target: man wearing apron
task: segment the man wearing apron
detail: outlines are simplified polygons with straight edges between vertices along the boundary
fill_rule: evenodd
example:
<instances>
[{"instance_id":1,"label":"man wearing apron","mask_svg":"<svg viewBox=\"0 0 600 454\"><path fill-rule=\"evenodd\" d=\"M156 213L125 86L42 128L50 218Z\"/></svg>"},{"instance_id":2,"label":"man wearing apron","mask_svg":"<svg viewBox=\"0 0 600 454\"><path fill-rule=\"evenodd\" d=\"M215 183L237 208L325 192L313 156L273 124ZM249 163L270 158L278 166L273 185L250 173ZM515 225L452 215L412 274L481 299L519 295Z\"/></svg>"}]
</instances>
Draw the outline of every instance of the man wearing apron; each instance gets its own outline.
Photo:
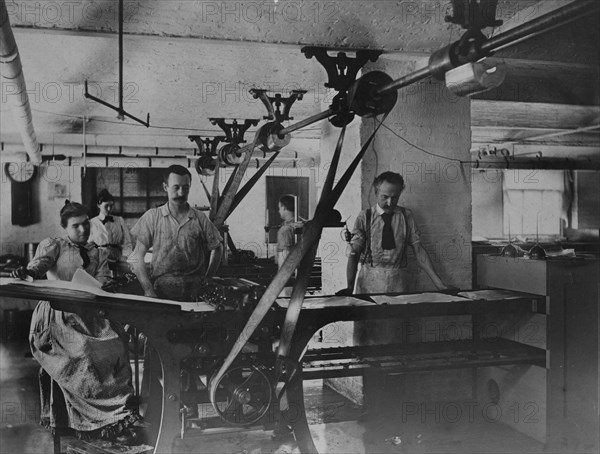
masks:
<instances>
[{"instance_id":1,"label":"man wearing apron","mask_svg":"<svg viewBox=\"0 0 600 454\"><path fill-rule=\"evenodd\" d=\"M337 293L343 295L355 293L360 294L408 292L409 287L405 272L407 264L407 247L412 247L419 267L426 272L438 290L448 288L442 281L433 268L430 258L420 242L419 232L410 210L397 205L404 186L404 179L399 173L385 172L375 178L373 185L377 201L375 205L359 213L356 220L350 244L351 248L347 265L347 289ZM354 333L354 341L356 345L382 345L405 341L403 333L406 329L405 322L398 320L365 320L355 322ZM363 378L364 415L380 413L385 404L388 394L379 375L366 373ZM357 277L359 260L362 265Z\"/></svg>"},{"instance_id":2,"label":"man wearing apron","mask_svg":"<svg viewBox=\"0 0 600 454\"><path fill-rule=\"evenodd\" d=\"M348 287L345 293L356 293L363 294L374 293L405 292L409 290L403 270L407 265L407 247L412 247L419 267L425 271L439 291L448 288L442 281L436 272L427 253L420 243L419 232L410 210L396 205L404 188L404 179L400 174L392 172L384 172L377 177L373 184L377 200L377 204L358 214L355 224L347 267L347 279ZM356 278L359 260L362 264L360 272Z\"/></svg>"}]
</instances>

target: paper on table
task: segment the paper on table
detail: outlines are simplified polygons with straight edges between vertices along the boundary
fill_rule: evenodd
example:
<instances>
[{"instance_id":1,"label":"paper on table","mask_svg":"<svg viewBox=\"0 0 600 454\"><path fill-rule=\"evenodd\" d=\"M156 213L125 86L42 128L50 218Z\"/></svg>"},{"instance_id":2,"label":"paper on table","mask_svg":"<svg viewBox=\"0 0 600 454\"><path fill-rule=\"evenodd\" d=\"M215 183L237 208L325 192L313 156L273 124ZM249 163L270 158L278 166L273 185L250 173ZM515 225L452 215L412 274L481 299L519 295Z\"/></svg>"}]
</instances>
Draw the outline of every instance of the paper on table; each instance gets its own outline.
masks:
<instances>
[{"instance_id":1,"label":"paper on table","mask_svg":"<svg viewBox=\"0 0 600 454\"><path fill-rule=\"evenodd\" d=\"M54 288L70 290L74 290L85 291L96 294L99 290L92 287L83 287L70 281L52 280L35 280L31 282L26 281L18 279L10 278L0 278L0 285L19 284L27 286L45 288Z\"/></svg>"},{"instance_id":2,"label":"paper on table","mask_svg":"<svg viewBox=\"0 0 600 454\"><path fill-rule=\"evenodd\" d=\"M101 283L89 274L79 267L75 272L71 280L76 286L81 286L82 290L88 288L86 287L91 287L97 289L101 289L102 285Z\"/></svg>"},{"instance_id":3,"label":"paper on table","mask_svg":"<svg viewBox=\"0 0 600 454\"><path fill-rule=\"evenodd\" d=\"M520 298L527 295L521 293L508 290L502 290L488 289L486 290L479 290L475 291L459 292L458 295L459 295L472 300L492 300L509 299L513 299Z\"/></svg>"},{"instance_id":4,"label":"paper on table","mask_svg":"<svg viewBox=\"0 0 600 454\"><path fill-rule=\"evenodd\" d=\"M404 295L391 296L385 295L369 295L377 304L402 304L425 303L452 302L465 301L465 298L462 297L432 292L433 293L428 293Z\"/></svg>"},{"instance_id":5,"label":"paper on table","mask_svg":"<svg viewBox=\"0 0 600 454\"><path fill-rule=\"evenodd\" d=\"M156 303L174 305L185 311L214 311L215 309L209 304L205 302L180 302L176 301L122 293L111 293L98 288L93 285L94 278L90 276L91 281L87 281L87 285L83 285L79 282L55 280L36 280L30 283L22 280L10 278L0 278L0 285L19 284L32 287L45 288L53 288L60 289L81 291L108 298L142 301Z\"/></svg>"},{"instance_id":6,"label":"paper on table","mask_svg":"<svg viewBox=\"0 0 600 454\"><path fill-rule=\"evenodd\" d=\"M306 298L303 303L303 308L312 309L331 307L338 307L373 305L373 303L350 296L329 296L331 297L315 298ZM278 298L276 301L278 305L284 308L287 308L289 304L290 298Z\"/></svg>"}]
</instances>

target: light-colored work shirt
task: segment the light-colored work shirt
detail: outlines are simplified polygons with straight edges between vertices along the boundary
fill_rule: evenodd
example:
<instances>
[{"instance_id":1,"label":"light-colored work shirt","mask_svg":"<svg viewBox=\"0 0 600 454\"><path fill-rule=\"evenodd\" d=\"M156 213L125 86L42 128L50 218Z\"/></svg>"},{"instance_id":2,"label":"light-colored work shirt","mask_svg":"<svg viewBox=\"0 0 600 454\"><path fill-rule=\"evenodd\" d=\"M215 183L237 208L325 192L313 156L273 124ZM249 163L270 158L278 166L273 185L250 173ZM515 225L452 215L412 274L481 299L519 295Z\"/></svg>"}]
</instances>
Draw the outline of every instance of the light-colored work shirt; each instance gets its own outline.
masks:
<instances>
[{"instance_id":1,"label":"light-colored work shirt","mask_svg":"<svg viewBox=\"0 0 600 454\"><path fill-rule=\"evenodd\" d=\"M304 223L290 220L289 221L285 221L279 229L277 235L277 249L279 252L284 251L288 251L294 247L296 243L296 229L302 227Z\"/></svg>"},{"instance_id":2,"label":"light-colored work shirt","mask_svg":"<svg viewBox=\"0 0 600 454\"><path fill-rule=\"evenodd\" d=\"M113 221L103 223L104 218L97 216L90 220L90 235L88 242L93 243L102 248L109 248L111 251L110 258L114 260L118 260L123 256L129 256L133 249L132 241L130 232L123 218L119 216L112 215Z\"/></svg>"},{"instance_id":3,"label":"light-colored work shirt","mask_svg":"<svg viewBox=\"0 0 600 454\"><path fill-rule=\"evenodd\" d=\"M205 214L191 206L186 217L181 224L172 216L168 208L168 203L157 208L151 209L143 215L132 229L132 233L138 241L148 248L152 247L151 276L152 280L166 274L190 275L195 274L202 276L206 273L208 262L209 251L216 249L222 242L221 234Z\"/></svg>"},{"instance_id":4,"label":"light-colored work shirt","mask_svg":"<svg viewBox=\"0 0 600 454\"><path fill-rule=\"evenodd\" d=\"M396 206L391 222L394 234L395 248L387 250L382 249L382 235L384 224L382 216L383 210L377 205L371 206L371 258L373 267L396 268L401 268L402 255L406 254L405 248L405 244L412 245L420 242L420 234L411 211L404 208L407 218L405 223L400 207ZM356 219L351 242L353 246L358 246L360 252L364 254L366 247L366 234L367 230L366 225L366 210L362 210L359 214ZM369 259L367 264L371 266ZM405 240L408 234L408 241Z\"/></svg>"}]
</instances>

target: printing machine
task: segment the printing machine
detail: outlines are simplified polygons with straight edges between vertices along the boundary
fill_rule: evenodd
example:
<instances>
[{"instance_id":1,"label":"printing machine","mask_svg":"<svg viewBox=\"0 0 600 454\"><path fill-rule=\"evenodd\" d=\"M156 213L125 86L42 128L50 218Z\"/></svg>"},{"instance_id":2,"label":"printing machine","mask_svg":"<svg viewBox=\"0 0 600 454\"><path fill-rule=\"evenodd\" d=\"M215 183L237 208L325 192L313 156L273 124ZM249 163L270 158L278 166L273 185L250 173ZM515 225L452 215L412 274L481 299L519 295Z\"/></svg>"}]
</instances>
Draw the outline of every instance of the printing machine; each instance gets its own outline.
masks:
<instances>
[{"instance_id":1,"label":"printing machine","mask_svg":"<svg viewBox=\"0 0 600 454\"><path fill-rule=\"evenodd\" d=\"M170 452L179 440L218 427L253 427L271 430L282 420L291 425L301 452L316 452L306 417L302 383L309 379L410 373L422 371L464 369L476 370L484 395L490 383L495 383L497 405L504 410L517 400L524 415L513 426L554 447L570 448L598 446L598 369L598 278L598 260L537 261L497 256L481 256L478 261L480 285L501 290L488 296L484 290L455 295L436 293L307 297L300 315L289 356L277 375L273 342L280 337L285 313L286 299L279 298L249 339L247 347L219 381L215 401L211 402L208 385L233 343L242 333L246 322L263 289L244 279L217 279L209 286L203 301L185 303L83 289L61 281L36 281L32 284L6 279L0 281L0 296L49 300L55 309L91 313L137 328L156 351L163 377L158 399L163 405L154 452ZM467 339L319 348L306 348L315 333L332 322L445 316L464 315L472 318L472 333ZM544 344L534 345L521 337L499 336L481 329L486 320L527 320L545 318L547 328ZM540 406L535 416L542 422L527 426L531 399ZM279 403L284 391L294 416L279 412ZM515 371L520 372L520 380L514 381Z\"/></svg>"}]
</instances>

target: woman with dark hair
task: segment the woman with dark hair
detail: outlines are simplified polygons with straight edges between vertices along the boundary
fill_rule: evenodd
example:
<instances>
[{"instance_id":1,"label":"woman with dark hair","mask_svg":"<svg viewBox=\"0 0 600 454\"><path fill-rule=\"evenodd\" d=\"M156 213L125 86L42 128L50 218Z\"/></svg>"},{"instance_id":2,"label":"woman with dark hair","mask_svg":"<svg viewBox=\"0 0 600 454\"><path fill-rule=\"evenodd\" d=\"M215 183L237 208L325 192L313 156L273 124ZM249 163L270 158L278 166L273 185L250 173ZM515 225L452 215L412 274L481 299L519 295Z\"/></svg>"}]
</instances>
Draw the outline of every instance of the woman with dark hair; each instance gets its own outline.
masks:
<instances>
[{"instance_id":1,"label":"woman with dark hair","mask_svg":"<svg viewBox=\"0 0 600 454\"><path fill-rule=\"evenodd\" d=\"M64 312L52 309L48 301L40 301L33 313L30 332L30 346L34 357L42 367L40 375L41 401L41 423L54 430L57 426L55 406L61 397L52 382L56 383L64 396L69 427L74 429L79 438L98 438L126 442L136 441L134 426L140 419L131 403L134 393L131 382L132 376L125 336L122 328L101 317ZM110 273L106 261L95 246L88 242L90 227L89 218L86 208L80 204L67 201L60 213L60 224L66 232L65 237L44 239L39 245L34 257L28 265L13 271L13 277L21 279L33 278L40 279L46 275L49 280L71 280L77 270L83 270L103 284L110 284Z\"/></svg>"},{"instance_id":2,"label":"woman with dark hair","mask_svg":"<svg viewBox=\"0 0 600 454\"><path fill-rule=\"evenodd\" d=\"M97 245L101 252L107 252L109 267L122 273L130 273L130 268L127 262L127 258L133 250L131 235L129 230L122 217L111 214L114 207L114 198L105 188L98 194L97 203L99 210L99 215L90 220L91 229L90 233L89 242Z\"/></svg>"}]
</instances>

